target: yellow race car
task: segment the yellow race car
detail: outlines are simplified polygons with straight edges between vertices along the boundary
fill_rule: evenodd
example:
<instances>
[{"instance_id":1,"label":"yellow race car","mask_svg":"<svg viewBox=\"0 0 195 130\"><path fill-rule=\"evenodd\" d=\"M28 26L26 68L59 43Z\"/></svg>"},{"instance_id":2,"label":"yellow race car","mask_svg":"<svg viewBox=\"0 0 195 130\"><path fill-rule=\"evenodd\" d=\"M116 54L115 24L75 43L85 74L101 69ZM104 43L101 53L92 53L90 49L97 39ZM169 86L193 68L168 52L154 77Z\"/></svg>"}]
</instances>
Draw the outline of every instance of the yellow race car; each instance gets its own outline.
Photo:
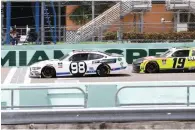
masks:
<instances>
[{"instance_id":1,"label":"yellow race car","mask_svg":"<svg viewBox=\"0 0 195 130\"><path fill-rule=\"evenodd\" d=\"M131 71L138 73L156 73L165 71L172 72L187 72L185 71L192 72L190 71L194 72L195 70L195 48L172 48L160 55L154 56L152 56L140 58L134 61L132 65L133 66L133 70Z\"/></svg>"}]
</instances>

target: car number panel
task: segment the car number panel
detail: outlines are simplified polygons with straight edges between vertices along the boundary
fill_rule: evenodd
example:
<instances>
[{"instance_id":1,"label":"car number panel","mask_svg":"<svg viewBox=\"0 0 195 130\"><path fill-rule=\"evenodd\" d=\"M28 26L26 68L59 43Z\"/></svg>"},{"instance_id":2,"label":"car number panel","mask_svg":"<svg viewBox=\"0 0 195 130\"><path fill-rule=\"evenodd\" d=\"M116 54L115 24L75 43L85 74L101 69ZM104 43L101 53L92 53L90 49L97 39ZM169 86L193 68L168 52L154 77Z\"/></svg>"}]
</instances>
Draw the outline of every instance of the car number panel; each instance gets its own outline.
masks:
<instances>
[{"instance_id":1,"label":"car number panel","mask_svg":"<svg viewBox=\"0 0 195 130\"><path fill-rule=\"evenodd\" d=\"M85 74L87 70L87 64L83 61L79 61L81 62L71 62L69 68L70 73L74 76L78 76L76 77L81 76L85 75Z\"/></svg>"}]
</instances>

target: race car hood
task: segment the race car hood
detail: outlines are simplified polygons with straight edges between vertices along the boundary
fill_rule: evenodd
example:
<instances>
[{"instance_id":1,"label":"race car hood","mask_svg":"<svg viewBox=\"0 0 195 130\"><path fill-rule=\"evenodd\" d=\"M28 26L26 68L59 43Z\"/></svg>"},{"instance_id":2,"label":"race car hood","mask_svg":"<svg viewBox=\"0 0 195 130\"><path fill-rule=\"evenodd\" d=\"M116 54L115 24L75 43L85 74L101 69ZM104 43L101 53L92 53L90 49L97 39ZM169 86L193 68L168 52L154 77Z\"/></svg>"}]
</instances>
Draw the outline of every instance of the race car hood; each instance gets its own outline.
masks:
<instances>
[{"instance_id":1,"label":"race car hood","mask_svg":"<svg viewBox=\"0 0 195 130\"><path fill-rule=\"evenodd\" d=\"M147 57L139 58L134 61L133 63L136 64L141 63L145 60L150 60L155 59L160 57L153 56L149 56Z\"/></svg>"},{"instance_id":2,"label":"race car hood","mask_svg":"<svg viewBox=\"0 0 195 130\"><path fill-rule=\"evenodd\" d=\"M48 64L52 65L57 61L59 61L59 59L52 59L50 60L46 60L37 62L31 65L32 66L42 66Z\"/></svg>"},{"instance_id":3,"label":"race car hood","mask_svg":"<svg viewBox=\"0 0 195 130\"><path fill-rule=\"evenodd\" d=\"M158 57L154 56L147 56L149 57L144 57L144 60L156 59Z\"/></svg>"}]
</instances>

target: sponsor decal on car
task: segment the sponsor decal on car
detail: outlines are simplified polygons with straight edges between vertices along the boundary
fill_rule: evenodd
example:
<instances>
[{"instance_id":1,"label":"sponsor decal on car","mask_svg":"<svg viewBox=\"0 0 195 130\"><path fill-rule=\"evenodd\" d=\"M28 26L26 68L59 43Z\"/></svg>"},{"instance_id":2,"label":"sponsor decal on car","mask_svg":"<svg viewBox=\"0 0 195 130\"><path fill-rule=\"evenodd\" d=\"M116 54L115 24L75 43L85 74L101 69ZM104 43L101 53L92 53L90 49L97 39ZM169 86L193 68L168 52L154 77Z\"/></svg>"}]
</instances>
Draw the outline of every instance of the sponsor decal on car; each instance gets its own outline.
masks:
<instances>
[{"instance_id":1,"label":"sponsor decal on car","mask_svg":"<svg viewBox=\"0 0 195 130\"><path fill-rule=\"evenodd\" d=\"M63 67L63 63L61 62L59 63L58 64L58 68L62 68Z\"/></svg>"},{"instance_id":2,"label":"sponsor decal on car","mask_svg":"<svg viewBox=\"0 0 195 130\"><path fill-rule=\"evenodd\" d=\"M165 65L166 63L166 59L162 59L162 64Z\"/></svg>"},{"instance_id":3,"label":"sponsor decal on car","mask_svg":"<svg viewBox=\"0 0 195 130\"><path fill-rule=\"evenodd\" d=\"M194 57L190 57L189 56L188 61L195 61L195 57L193 56Z\"/></svg>"},{"instance_id":4,"label":"sponsor decal on car","mask_svg":"<svg viewBox=\"0 0 195 130\"><path fill-rule=\"evenodd\" d=\"M116 63L116 59L105 59L101 60L93 61L92 64L103 63Z\"/></svg>"},{"instance_id":5,"label":"sponsor decal on car","mask_svg":"<svg viewBox=\"0 0 195 130\"><path fill-rule=\"evenodd\" d=\"M95 69L93 67L89 67L89 71L93 71Z\"/></svg>"}]
</instances>

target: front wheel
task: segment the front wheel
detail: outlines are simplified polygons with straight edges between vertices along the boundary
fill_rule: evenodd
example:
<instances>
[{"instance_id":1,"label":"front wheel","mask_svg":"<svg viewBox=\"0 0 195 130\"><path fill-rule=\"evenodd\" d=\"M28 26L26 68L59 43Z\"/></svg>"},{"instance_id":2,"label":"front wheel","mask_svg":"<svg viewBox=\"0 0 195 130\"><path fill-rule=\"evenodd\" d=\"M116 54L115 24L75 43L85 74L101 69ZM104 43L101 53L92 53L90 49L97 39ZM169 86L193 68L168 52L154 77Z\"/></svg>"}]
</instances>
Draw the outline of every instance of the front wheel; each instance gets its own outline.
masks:
<instances>
[{"instance_id":1,"label":"front wheel","mask_svg":"<svg viewBox=\"0 0 195 130\"><path fill-rule=\"evenodd\" d=\"M96 72L98 76L103 77L108 76L110 73L110 69L108 65L102 65L98 67Z\"/></svg>"},{"instance_id":2,"label":"front wheel","mask_svg":"<svg viewBox=\"0 0 195 130\"><path fill-rule=\"evenodd\" d=\"M145 70L146 73L155 73L159 72L159 65L155 62L151 62L147 63Z\"/></svg>"},{"instance_id":3,"label":"front wheel","mask_svg":"<svg viewBox=\"0 0 195 130\"><path fill-rule=\"evenodd\" d=\"M49 66L47 66L43 68L41 74L42 77L45 78L52 78L56 76L56 72L54 68Z\"/></svg>"}]
</instances>

